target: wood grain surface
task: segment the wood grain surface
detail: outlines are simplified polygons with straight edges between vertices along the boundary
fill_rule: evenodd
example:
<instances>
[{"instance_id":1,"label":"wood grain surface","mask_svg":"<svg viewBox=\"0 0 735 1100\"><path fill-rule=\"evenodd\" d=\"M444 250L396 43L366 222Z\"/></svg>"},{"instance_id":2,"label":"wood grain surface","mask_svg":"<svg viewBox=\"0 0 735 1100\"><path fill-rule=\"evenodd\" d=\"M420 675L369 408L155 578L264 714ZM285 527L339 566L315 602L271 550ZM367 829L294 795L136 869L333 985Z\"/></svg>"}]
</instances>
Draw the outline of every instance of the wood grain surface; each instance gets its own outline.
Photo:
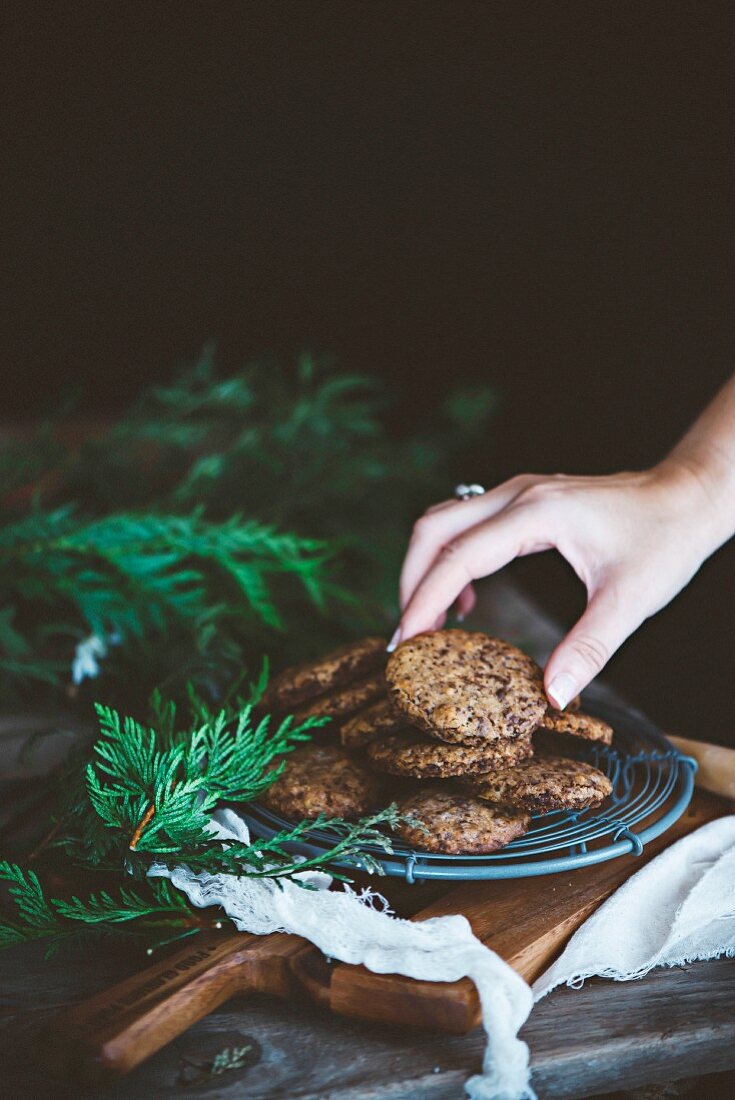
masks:
<instances>
[{"instance_id":1,"label":"wood grain surface","mask_svg":"<svg viewBox=\"0 0 735 1100\"><path fill-rule=\"evenodd\" d=\"M479 1069L485 1040L480 1030L460 1037L341 1018L299 997L283 1000L257 994L234 998L124 1078L84 1091L89 1100L141 1100L148 1097L215 1100L409 1100L461 1100L465 1078ZM533 1078L540 1100L565 1100L735 1067L735 962L720 961L654 972L642 981L627 983L590 981L580 990L558 989L537 1005L522 1033L531 1046ZM140 964L135 953L74 955L49 966L39 945L0 955L2 1093L4 1100L66 1100L80 1095L77 1084L55 1067L37 1038L52 1011L103 986L109 986ZM213 1058L224 1048L251 1046L243 1068L214 1078L208 1074Z\"/></svg>"},{"instance_id":2,"label":"wood grain surface","mask_svg":"<svg viewBox=\"0 0 735 1100\"><path fill-rule=\"evenodd\" d=\"M184 949L166 957L107 990L58 1015L48 1032L56 1057L72 1076L93 1080L108 1073L126 1073L237 993L266 992L286 998L293 994L295 982L289 964L293 957L312 947L296 936L277 934L261 937L247 934L203 935Z\"/></svg>"},{"instance_id":3,"label":"wood grain surface","mask_svg":"<svg viewBox=\"0 0 735 1100\"><path fill-rule=\"evenodd\" d=\"M698 787L735 802L735 749L727 747L675 736L670 736L671 743L681 752L696 759L698 766L696 781Z\"/></svg>"}]
</instances>

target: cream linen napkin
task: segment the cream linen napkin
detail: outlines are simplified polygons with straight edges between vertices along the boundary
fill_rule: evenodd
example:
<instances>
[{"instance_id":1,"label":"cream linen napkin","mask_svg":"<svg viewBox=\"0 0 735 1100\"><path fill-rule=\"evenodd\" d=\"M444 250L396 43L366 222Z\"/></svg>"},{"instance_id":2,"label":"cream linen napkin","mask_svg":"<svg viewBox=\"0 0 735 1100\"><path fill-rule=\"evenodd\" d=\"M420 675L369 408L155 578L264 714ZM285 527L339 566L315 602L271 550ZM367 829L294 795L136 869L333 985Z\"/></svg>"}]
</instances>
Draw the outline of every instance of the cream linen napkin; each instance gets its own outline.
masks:
<instances>
[{"instance_id":1,"label":"cream linen napkin","mask_svg":"<svg viewBox=\"0 0 735 1100\"><path fill-rule=\"evenodd\" d=\"M560 984L577 985L592 975L622 980L640 978L656 966L677 966L694 961L735 954L735 814L710 822L669 847L624 883L577 931L558 960L533 985L534 1000L538 1000Z\"/></svg>"}]
</instances>

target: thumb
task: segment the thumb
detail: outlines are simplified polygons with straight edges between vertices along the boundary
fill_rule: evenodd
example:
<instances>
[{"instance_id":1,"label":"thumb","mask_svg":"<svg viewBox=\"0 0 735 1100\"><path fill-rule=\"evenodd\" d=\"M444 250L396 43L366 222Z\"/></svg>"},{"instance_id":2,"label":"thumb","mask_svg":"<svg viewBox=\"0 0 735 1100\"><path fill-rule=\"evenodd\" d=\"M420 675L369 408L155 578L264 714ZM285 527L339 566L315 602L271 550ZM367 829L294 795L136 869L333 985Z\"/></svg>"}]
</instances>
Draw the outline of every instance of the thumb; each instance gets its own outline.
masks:
<instances>
[{"instance_id":1,"label":"thumb","mask_svg":"<svg viewBox=\"0 0 735 1100\"><path fill-rule=\"evenodd\" d=\"M645 618L638 600L613 585L601 589L590 599L586 611L553 653L546 666L544 677L547 696L555 707L562 710L601 671L615 652L637 628Z\"/></svg>"}]
</instances>

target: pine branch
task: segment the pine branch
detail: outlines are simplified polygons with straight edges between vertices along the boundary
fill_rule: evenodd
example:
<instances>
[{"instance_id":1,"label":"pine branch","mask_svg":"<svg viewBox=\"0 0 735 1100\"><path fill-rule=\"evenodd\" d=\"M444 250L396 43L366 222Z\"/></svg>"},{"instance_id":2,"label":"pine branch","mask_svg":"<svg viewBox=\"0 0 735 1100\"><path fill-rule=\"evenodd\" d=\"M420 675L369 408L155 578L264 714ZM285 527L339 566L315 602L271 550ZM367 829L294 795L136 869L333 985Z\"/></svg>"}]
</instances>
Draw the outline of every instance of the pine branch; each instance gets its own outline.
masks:
<instances>
[{"instance_id":1,"label":"pine branch","mask_svg":"<svg viewBox=\"0 0 735 1100\"><path fill-rule=\"evenodd\" d=\"M32 870L25 871L17 865L4 861L0 861L0 880L10 883L9 894L17 909L17 919L13 922L0 922L0 947L30 939L43 938L53 933L58 923L56 916L45 896L37 876Z\"/></svg>"},{"instance_id":2,"label":"pine branch","mask_svg":"<svg viewBox=\"0 0 735 1100\"><path fill-rule=\"evenodd\" d=\"M86 766L83 786L76 784L73 805L66 810L65 835L60 842L67 854L91 866L108 863L115 853L128 859L129 850L160 857L212 841L208 820L219 801L242 802L255 800L278 776L284 768L283 756L312 735L327 720L311 718L296 726L289 717L272 728L268 715L254 724L250 704L235 713L224 711L214 714L199 703L198 726L175 732L176 708L164 706L159 695L154 702L165 722L163 732L144 726L129 716L123 717L114 709L100 704L96 706L101 735L93 747L92 759ZM262 689L262 677L254 690Z\"/></svg>"},{"instance_id":3,"label":"pine branch","mask_svg":"<svg viewBox=\"0 0 735 1100\"><path fill-rule=\"evenodd\" d=\"M51 512L39 512L0 529L0 571L10 599L42 599L47 605L59 602L73 606L88 630L103 637L119 633L123 640L162 631L173 621L202 622L232 619L236 614L254 614L268 626L282 627L282 620L272 596L268 578L277 573L292 573L315 602L323 603L326 598L321 581L328 550L326 543L277 532L274 528L233 516L221 523L206 522L198 511L188 516L162 516L124 513L89 522L68 507ZM0 623L5 650L29 645L6 619ZM213 595L217 579L229 583L234 606L226 607Z\"/></svg>"},{"instance_id":4,"label":"pine branch","mask_svg":"<svg viewBox=\"0 0 735 1100\"><path fill-rule=\"evenodd\" d=\"M199 920L184 897L165 880L150 877L156 864L172 867L184 864L192 870L293 881L305 887L303 872L325 867L336 879L347 880L335 862L380 874L380 856L393 850L389 833L403 818L394 804L357 822L321 817L295 824L270 838L245 843L217 839L211 827L211 814L221 802L251 801L281 774L285 755L326 720L317 718L295 725L291 717L273 725L269 716L253 721L251 704L215 714L193 694L190 713L195 722L177 726L177 707L157 693L150 708L160 718L160 728L145 725L107 705L96 704L100 733L87 764L70 770L61 784L68 792L66 802L54 821L55 842L88 877L103 873L123 878L115 890L108 886L68 898L47 897L36 874L11 863L0 864L0 877L8 880L16 917L0 924L0 946L42 938L53 944L77 940L80 925L110 935L120 925L134 925L138 929L196 927ZM325 849L306 859L295 852L300 840L314 829L329 838ZM249 689L257 697L266 683L264 673Z\"/></svg>"},{"instance_id":5,"label":"pine branch","mask_svg":"<svg viewBox=\"0 0 735 1100\"><path fill-rule=\"evenodd\" d=\"M154 916L159 917L170 913L180 916L190 916L191 910L184 896L180 894L165 880L148 880L149 896L145 897L133 889L120 887L115 897L107 891L90 894L84 901L75 895L70 900L53 899L51 903L60 917L89 924L112 924Z\"/></svg>"},{"instance_id":6,"label":"pine branch","mask_svg":"<svg viewBox=\"0 0 735 1100\"><path fill-rule=\"evenodd\" d=\"M485 430L496 400L489 390L456 394L428 420L421 434L396 438L386 428L386 396L375 380L337 372L332 362L304 354L291 371L271 362L255 363L228 377L218 375L211 345L193 368L143 394L119 422L72 454L54 442L38 483L37 441L0 452L10 482L25 490L0 524L0 660L5 693L34 683L58 690L67 686L75 646L90 636L108 648L100 672L131 690L165 682L169 695L190 678L211 698L262 648L262 632L290 628L267 643L276 660L285 662L315 653L352 632L376 627L383 619L412 519L466 472L458 458ZM45 492L48 461L55 507L30 508L35 488ZM314 621L315 606L324 612L322 621Z\"/></svg>"},{"instance_id":7,"label":"pine branch","mask_svg":"<svg viewBox=\"0 0 735 1100\"><path fill-rule=\"evenodd\" d=\"M385 829L394 830L398 823L408 819L399 812L395 803L377 813L355 822L321 816L314 820L302 821L292 828L283 830L266 840L260 838L247 845L229 841L225 844L211 839L205 844L186 851L186 864L190 869L227 874L246 874L251 877L292 878L307 870L326 869L336 878L344 880L345 876L334 870L336 861L355 862L364 872L383 874L378 858L393 851L391 840ZM295 855L291 847L306 834L315 830L324 831L333 842L329 848L308 859ZM176 861L165 857L160 861L169 867Z\"/></svg>"},{"instance_id":8,"label":"pine branch","mask_svg":"<svg viewBox=\"0 0 735 1100\"><path fill-rule=\"evenodd\" d=\"M145 880L145 893L122 885L115 894L105 890L91 894L85 899L75 896L69 899L47 898L37 876L32 871L25 871L16 864L1 862L0 879L11 883L9 893L16 910L14 920L0 920L0 947L42 939L49 940L54 944L79 939L80 924L108 934L117 924L133 922L173 925L192 922L192 911L185 897L165 880Z\"/></svg>"},{"instance_id":9,"label":"pine branch","mask_svg":"<svg viewBox=\"0 0 735 1100\"><path fill-rule=\"evenodd\" d=\"M196 667L222 683L232 665L244 666L244 652L264 630L281 631L301 601L325 612L341 595L329 577L331 548L323 541L305 538L235 515L224 521L206 521L199 511L186 516L121 513L90 521L69 506L48 512L37 512L0 527L0 616L0 670L5 672L6 686L37 681L57 688L71 681L74 649L85 638L94 645L92 670L131 677L146 664L150 678L159 663L194 674Z\"/></svg>"},{"instance_id":10,"label":"pine branch","mask_svg":"<svg viewBox=\"0 0 735 1100\"><path fill-rule=\"evenodd\" d=\"M238 1047L226 1048L216 1054L209 1069L208 1077L216 1077L233 1070L243 1068L246 1064L247 1055L253 1050L253 1044L246 1044Z\"/></svg>"}]
</instances>

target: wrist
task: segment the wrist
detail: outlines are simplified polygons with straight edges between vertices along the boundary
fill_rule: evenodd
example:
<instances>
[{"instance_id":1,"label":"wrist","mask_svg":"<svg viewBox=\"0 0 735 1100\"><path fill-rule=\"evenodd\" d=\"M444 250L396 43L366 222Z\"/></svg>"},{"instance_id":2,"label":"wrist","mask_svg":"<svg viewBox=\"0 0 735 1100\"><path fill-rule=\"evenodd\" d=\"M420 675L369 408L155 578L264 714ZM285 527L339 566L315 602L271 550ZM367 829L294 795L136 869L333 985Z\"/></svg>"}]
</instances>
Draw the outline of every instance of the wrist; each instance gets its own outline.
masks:
<instances>
[{"instance_id":1,"label":"wrist","mask_svg":"<svg viewBox=\"0 0 735 1100\"><path fill-rule=\"evenodd\" d=\"M698 526L698 533L703 535L710 554L735 534L735 462L728 461L728 457L714 448L691 448L679 445L666 458L650 471L656 483L662 486L675 497L677 512L688 514Z\"/></svg>"}]
</instances>

